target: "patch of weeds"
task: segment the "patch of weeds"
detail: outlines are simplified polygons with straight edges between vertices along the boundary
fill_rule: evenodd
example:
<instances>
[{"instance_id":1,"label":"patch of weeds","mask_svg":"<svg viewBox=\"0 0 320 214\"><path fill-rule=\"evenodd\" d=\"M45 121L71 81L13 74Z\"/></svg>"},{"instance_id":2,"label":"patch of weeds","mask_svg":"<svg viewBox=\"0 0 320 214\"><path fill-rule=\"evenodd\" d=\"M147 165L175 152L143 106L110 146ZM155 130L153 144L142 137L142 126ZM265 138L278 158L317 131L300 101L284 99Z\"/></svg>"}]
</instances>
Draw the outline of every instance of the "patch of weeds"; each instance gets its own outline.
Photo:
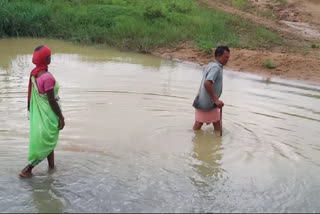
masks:
<instances>
[{"instance_id":1,"label":"patch of weeds","mask_svg":"<svg viewBox=\"0 0 320 214\"><path fill-rule=\"evenodd\" d=\"M310 48L308 47L303 47L302 50L302 54L304 55L308 55L310 52Z\"/></svg>"},{"instance_id":2,"label":"patch of weeds","mask_svg":"<svg viewBox=\"0 0 320 214\"><path fill-rule=\"evenodd\" d=\"M270 59L266 59L268 60L263 61L263 65L264 67L269 69L273 69L277 67Z\"/></svg>"},{"instance_id":3,"label":"patch of weeds","mask_svg":"<svg viewBox=\"0 0 320 214\"><path fill-rule=\"evenodd\" d=\"M269 19L274 20L276 19L276 17L272 12L271 10L267 10L259 13L261 14L261 15Z\"/></svg>"},{"instance_id":4,"label":"patch of weeds","mask_svg":"<svg viewBox=\"0 0 320 214\"><path fill-rule=\"evenodd\" d=\"M197 42L197 46L199 50L204 50L208 55L212 53L213 46L213 42L206 40L200 40Z\"/></svg>"},{"instance_id":5,"label":"patch of weeds","mask_svg":"<svg viewBox=\"0 0 320 214\"><path fill-rule=\"evenodd\" d=\"M283 4L287 3L287 0L273 0L274 2Z\"/></svg>"},{"instance_id":6,"label":"patch of weeds","mask_svg":"<svg viewBox=\"0 0 320 214\"><path fill-rule=\"evenodd\" d=\"M232 0L232 6L242 10L246 10L245 11L249 9L249 4L248 0Z\"/></svg>"}]
</instances>

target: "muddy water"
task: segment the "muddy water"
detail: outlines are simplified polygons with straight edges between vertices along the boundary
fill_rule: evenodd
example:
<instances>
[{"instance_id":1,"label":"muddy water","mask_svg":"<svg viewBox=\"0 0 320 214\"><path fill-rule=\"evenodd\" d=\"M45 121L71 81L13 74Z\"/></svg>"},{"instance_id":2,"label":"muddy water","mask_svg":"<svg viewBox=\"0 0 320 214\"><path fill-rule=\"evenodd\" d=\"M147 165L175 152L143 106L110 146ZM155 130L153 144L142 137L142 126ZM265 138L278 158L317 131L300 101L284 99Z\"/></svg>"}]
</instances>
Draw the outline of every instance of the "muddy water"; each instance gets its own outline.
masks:
<instances>
[{"instance_id":1,"label":"muddy water","mask_svg":"<svg viewBox=\"0 0 320 214\"><path fill-rule=\"evenodd\" d=\"M320 86L273 79L266 80L260 77L225 71L223 99L226 104L223 117L224 132L222 137L216 136L211 126L205 126L202 131L195 133L191 130L194 120L194 111L191 104L201 82L202 68L192 64L169 61L149 56L96 47L85 47L58 41L21 39L17 40L0 40L0 212L319 212L320 178ZM52 47L53 55L50 70L60 83L63 108L67 124L61 135L59 144L56 150L56 171L48 175L46 162L41 163L34 171L35 177L27 180L20 180L17 173L26 163L28 148L28 124L26 108L26 93L29 73L32 68L31 55L33 48L40 44L46 44Z\"/></svg>"}]
</instances>

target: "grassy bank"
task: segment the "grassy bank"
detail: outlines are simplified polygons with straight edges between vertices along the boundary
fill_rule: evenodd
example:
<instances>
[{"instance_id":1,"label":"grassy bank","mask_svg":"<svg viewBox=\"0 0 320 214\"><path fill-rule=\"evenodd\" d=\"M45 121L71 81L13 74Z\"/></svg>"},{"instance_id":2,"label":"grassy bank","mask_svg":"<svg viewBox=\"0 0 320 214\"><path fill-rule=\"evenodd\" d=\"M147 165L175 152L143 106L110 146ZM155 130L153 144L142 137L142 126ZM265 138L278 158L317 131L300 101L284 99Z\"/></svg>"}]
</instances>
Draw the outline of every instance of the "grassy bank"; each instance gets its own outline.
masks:
<instances>
[{"instance_id":1,"label":"grassy bank","mask_svg":"<svg viewBox=\"0 0 320 214\"><path fill-rule=\"evenodd\" d=\"M188 41L194 41L198 48L209 51L213 47L219 44L224 44L232 47L253 48L269 48L283 43L282 39L276 34L266 29L254 25L238 17L230 15L218 10L210 10L199 6L192 0L74 0L0 0L0 37L41 37L62 39L86 43L104 43L114 47L145 51L159 47L172 45L179 42Z\"/></svg>"}]
</instances>

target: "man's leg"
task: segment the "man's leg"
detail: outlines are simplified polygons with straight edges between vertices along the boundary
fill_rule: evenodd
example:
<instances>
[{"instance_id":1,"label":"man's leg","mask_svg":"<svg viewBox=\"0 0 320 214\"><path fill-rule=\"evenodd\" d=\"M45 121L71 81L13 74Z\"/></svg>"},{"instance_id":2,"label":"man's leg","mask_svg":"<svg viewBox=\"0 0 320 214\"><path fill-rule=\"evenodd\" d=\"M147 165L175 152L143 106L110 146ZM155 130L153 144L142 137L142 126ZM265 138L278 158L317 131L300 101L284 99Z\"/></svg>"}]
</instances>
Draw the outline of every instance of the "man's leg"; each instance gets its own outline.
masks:
<instances>
[{"instance_id":1,"label":"man's leg","mask_svg":"<svg viewBox=\"0 0 320 214\"><path fill-rule=\"evenodd\" d=\"M54 169L55 165L54 167L54 151L52 151L50 155L47 157L49 168L50 169Z\"/></svg>"},{"instance_id":2,"label":"man's leg","mask_svg":"<svg viewBox=\"0 0 320 214\"><path fill-rule=\"evenodd\" d=\"M220 120L218 121L214 123L213 124L215 132L216 131L220 131L221 129L221 125Z\"/></svg>"},{"instance_id":3,"label":"man's leg","mask_svg":"<svg viewBox=\"0 0 320 214\"><path fill-rule=\"evenodd\" d=\"M203 123L196 121L195 122L195 123L193 127L193 130L198 131L196 130L200 130L203 124Z\"/></svg>"}]
</instances>

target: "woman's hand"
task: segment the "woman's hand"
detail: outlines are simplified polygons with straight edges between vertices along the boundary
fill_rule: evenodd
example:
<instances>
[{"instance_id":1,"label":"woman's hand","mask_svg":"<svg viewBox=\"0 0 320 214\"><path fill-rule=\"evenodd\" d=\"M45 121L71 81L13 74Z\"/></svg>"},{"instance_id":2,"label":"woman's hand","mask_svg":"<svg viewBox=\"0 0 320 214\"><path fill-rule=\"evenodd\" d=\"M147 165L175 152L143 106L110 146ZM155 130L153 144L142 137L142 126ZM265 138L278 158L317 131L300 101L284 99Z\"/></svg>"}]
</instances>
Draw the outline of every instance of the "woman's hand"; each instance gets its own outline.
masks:
<instances>
[{"instance_id":1,"label":"woman's hand","mask_svg":"<svg viewBox=\"0 0 320 214\"><path fill-rule=\"evenodd\" d=\"M59 118L59 124L58 129L61 130L63 129L65 125L64 118L62 114L61 110L54 96L54 89L52 89L47 91L48 100L52 109L56 114Z\"/></svg>"},{"instance_id":2,"label":"woman's hand","mask_svg":"<svg viewBox=\"0 0 320 214\"><path fill-rule=\"evenodd\" d=\"M63 129L65 125L64 118L60 118L59 123L59 128L58 126L59 130L62 130Z\"/></svg>"}]
</instances>

